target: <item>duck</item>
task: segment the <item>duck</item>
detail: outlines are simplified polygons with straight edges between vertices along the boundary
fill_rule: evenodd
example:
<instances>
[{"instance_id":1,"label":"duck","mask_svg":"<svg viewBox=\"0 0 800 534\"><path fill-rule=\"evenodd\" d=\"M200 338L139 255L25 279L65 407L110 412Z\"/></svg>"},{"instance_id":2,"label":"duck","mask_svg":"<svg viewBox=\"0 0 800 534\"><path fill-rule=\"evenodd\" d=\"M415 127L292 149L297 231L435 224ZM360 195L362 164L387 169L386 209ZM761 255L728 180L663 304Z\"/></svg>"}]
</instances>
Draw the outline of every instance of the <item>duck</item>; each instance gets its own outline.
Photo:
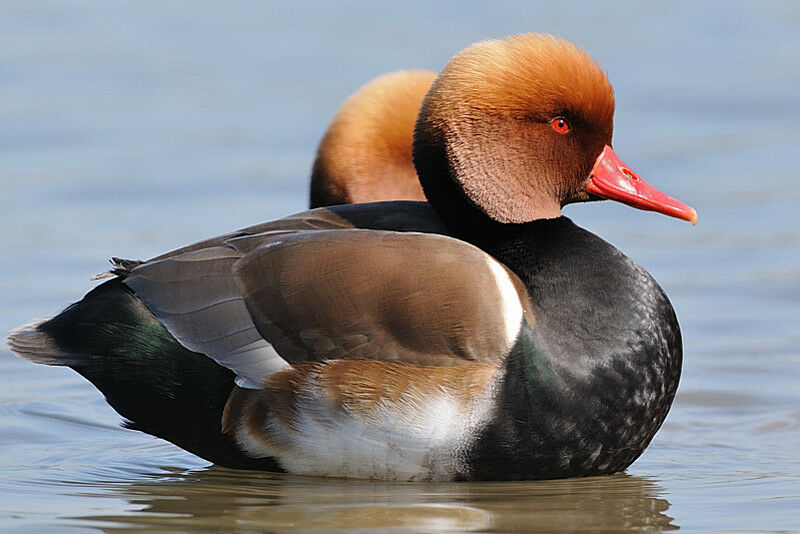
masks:
<instances>
[{"instance_id":1,"label":"duck","mask_svg":"<svg viewBox=\"0 0 800 534\"><path fill-rule=\"evenodd\" d=\"M527 480L611 474L626 469L647 447L668 414L679 382L682 360L681 330L669 299L651 275L612 245L563 216L561 208L571 203L608 199L695 223L697 211L653 187L618 158L612 148L614 93L605 73L583 49L555 36L529 33L475 43L453 56L433 82L421 106L414 131L413 161L427 201L388 201L317 208L201 241L143 261L115 258L104 282L53 318L34 321L11 332L7 342L18 356L42 364L70 367L97 387L130 428L157 436L217 465L302 475L404 481Z\"/></svg>"},{"instance_id":2,"label":"duck","mask_svg":"<svg viewBox=\"0 0 800 534\"><path fill-rule=\"evenodd\" d=\"M368 82L342 104L320 141L311 174L310 208L341 204L396 200L411 200L424 201L425 197L412 161L412 141L417 115L425 96L437 74L426 70L405 70L384 74Z\"/></svg>"}]
</instances>

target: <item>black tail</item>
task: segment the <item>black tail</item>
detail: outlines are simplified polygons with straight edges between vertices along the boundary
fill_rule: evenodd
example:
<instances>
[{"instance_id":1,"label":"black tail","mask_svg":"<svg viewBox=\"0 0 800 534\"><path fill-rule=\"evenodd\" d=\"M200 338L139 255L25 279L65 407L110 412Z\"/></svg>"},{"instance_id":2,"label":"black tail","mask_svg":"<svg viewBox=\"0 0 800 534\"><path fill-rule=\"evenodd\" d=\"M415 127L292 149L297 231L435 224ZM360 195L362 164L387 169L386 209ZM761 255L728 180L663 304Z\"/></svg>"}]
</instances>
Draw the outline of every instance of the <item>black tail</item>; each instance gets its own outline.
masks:
<instances>
[{"instance_id":1,"label":"black tail","mask_svg":"<svg viewBox=\"0 0 800 534\"><path fill-rule=\"evenodd\" d=\"M240 451L231 436L222 433L221 424L223 409L234 384L234 373L205 356L186 349L164 328L135 295L117 278L99 286L55 317L19 328L8 337L9 345L20 356L38 363L69 366L96 386L105 396L109 404L127 420L126 426L165 439L194 454L219 465L234 468L279 471L277 464L270 458L250 458Z\"/></svg>"}]
</instances>

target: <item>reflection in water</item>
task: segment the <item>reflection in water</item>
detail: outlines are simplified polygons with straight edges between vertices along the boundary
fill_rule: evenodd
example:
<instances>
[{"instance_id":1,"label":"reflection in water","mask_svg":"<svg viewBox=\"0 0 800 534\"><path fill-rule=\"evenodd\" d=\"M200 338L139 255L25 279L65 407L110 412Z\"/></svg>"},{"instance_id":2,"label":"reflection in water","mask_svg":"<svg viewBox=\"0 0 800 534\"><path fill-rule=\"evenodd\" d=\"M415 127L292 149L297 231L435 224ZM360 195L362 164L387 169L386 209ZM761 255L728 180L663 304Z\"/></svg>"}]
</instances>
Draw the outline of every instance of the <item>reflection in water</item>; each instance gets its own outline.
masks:
<instances>
[{"instance_id":1,"label":"reflection in water","mask_svg":"<svg viewBox=\"0 0 800 534\"><path fill-rule=\"evenodd\" d=\"M406 484L309 478L235 471L213 467L195 472L169 475L151 481L120 485L109 496L127 500L135 511L123 515L82 516L79 521L113 533L145 528L216 529L247 529L277 531L285 528L317 530L323 528L411 528L416 531L431 532L490 529L496 531L603 529L677 529L666 512L671 504L660 496L664 490L646 478L624 475L553 481L521 482Z\"/></svg>"}]
</instances>

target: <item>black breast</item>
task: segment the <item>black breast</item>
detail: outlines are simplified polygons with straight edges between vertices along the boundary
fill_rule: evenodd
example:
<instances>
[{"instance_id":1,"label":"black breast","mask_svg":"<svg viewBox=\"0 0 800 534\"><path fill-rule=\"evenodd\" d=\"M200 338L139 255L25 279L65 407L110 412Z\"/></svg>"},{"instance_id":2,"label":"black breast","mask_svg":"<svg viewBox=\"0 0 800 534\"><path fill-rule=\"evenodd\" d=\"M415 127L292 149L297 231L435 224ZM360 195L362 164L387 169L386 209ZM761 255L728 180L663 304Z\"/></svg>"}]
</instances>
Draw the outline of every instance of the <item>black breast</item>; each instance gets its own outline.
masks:
<instances>
[{"instance_id":1,"label":"black breast","mask_svg":"<svg viewBox=\"0 0 800 534\"><path fill-rule=\"evenodd\" d=\"M508 360L496 418L479 440L472 455L475 478L549 478L613 473L624 469L641 454L665 419L678 385L682 356L680 332L674 311L663 291L647 272L603 240L564 217L516 226L503 238L485 249L517 273L528 287L537 324L525 326Z\"/></svg>"}]
</instances>

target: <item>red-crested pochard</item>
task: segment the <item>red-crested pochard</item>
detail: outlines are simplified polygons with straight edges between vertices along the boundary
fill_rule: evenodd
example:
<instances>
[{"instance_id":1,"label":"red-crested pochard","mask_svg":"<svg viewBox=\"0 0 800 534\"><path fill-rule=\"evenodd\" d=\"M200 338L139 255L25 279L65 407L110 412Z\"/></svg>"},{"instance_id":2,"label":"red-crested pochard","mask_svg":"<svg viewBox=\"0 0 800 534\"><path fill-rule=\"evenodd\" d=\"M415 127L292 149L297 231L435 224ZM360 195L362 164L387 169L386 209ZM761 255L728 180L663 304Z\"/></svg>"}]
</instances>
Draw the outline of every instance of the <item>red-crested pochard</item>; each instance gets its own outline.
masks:
<instances>
[{"instance_id":1,"label":"red-crested pochard","mask_svg":"<svg viewBox=\"0 0 800 534\"><path fill-rule=\"evenodd\" d=\"M200 242L146 261L114 260L113 276L54 318L19 327L8 339L17 355L39 363L70 366L98 387L131 428L154 434L210 461L230 467L284 471L296 474L400 480L526 479L595 475L622 471L641 454L663 422L678 385L682 356L680 330L671 304L651 276L614 247L563 217L560 209L567 203L605 198L695 222L695 211L651 187L617 158L611 149L614 94L604 72L582 49L549 35L524 34L472 45L452 58L435 81L421 108L414 136L414 162L429 203L400 201L319 208Z\"/></svg>"},{"instance_id":2,"label":"red-crested pochard","mask_svg":"<svg viewBox=\"0 0 800 534\"><path fill-rule=\"evenodd\" d=\"M415 122L424 97L436 77L434 72L421 70L390 72L372 80L347 99L337 112L320 143L312 171L310 197L310 208L341 204L394 200L426 200L412 161L412 142Z\"/></svg>"}]
</instances>

